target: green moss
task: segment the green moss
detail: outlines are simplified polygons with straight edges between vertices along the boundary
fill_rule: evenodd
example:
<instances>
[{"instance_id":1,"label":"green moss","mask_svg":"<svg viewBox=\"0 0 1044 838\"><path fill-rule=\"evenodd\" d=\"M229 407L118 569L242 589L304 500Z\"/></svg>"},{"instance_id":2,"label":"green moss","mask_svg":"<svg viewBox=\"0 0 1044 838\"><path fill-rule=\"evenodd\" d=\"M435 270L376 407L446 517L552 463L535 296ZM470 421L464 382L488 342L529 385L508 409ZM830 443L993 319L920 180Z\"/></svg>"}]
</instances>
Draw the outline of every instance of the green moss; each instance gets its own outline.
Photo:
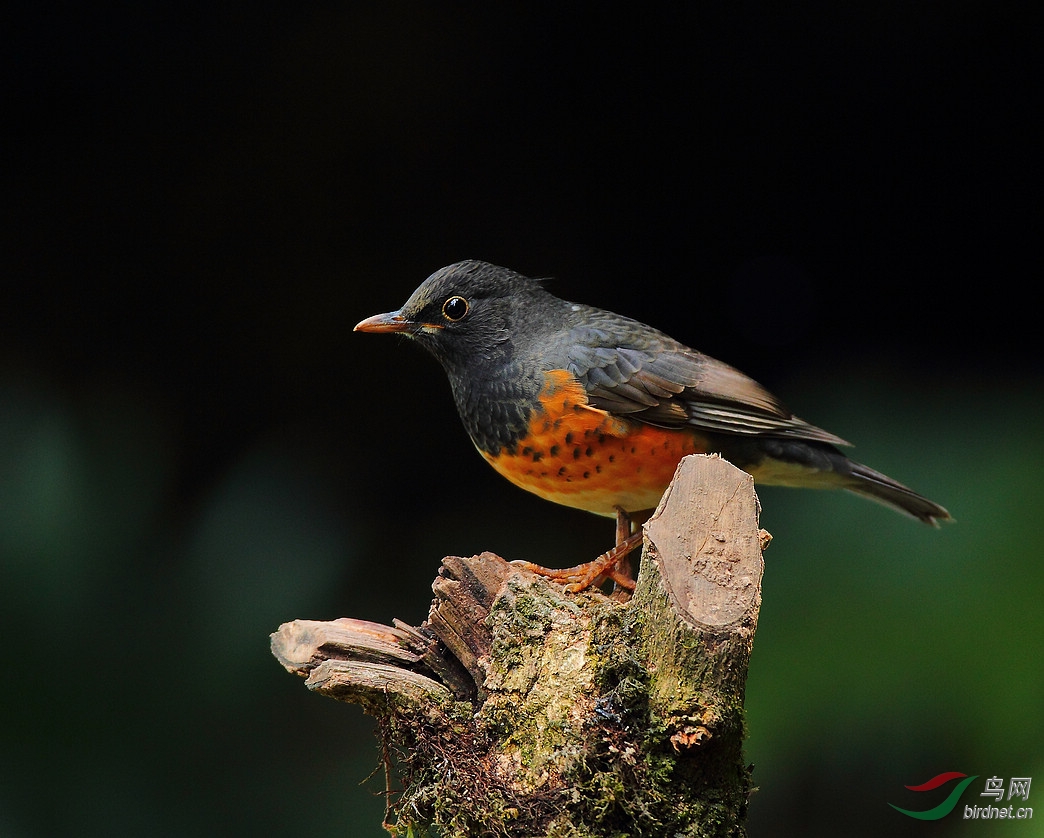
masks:
<instances>
[{"instance_id":1,"label":"green moss","mask_svg":"<svg viewBox=\"0 0 1044 838\"><path fill-rule=\"evenodd\" d=\"M398 834L429 838L471 838L485 835L536 838L608 838L740 836L751 783L743 766L739 735L743 726L742 695L702 696L698 684L672 688L662 682L663 671L650 674L649 659L670 654L708 656L708 650L684 637L649 639L645 622L650 613L643 607L624 606L594 594L565 599L557 589L527 583L510 589L492 606L487 622L493 636L490 669L481 706L458 701L433 713L420 725L415 717L387 716L381 726L386 748L396 741L395 756L404 792L394 803ZM706 725L714 734L696 746L678 747L678 733Z\"/></svg>"}]
</instances>

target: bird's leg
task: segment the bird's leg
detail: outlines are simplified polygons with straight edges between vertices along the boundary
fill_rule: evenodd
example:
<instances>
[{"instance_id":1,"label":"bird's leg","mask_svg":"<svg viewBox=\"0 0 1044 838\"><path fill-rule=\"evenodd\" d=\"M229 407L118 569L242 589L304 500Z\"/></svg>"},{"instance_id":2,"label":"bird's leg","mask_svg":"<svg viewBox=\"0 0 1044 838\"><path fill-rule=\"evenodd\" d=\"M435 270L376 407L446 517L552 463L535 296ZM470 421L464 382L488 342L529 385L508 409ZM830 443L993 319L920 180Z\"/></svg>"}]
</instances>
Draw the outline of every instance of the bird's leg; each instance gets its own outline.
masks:
<instances>
[{"instance_id":1,"label":"bird's leg","mask_svg":"<svg viewBox=\"0 0 1044 838\"><path fill-rule=\"evenodd\" d=\"M590 587L601 578L610 578L620 587L630 590L634 589L635 583L630 577L620 573L617 567L620 560L641 544L642 534L638 533L629 537L592 561L568 568L546 568L527 561L515 560L511 564L542 576L565 584L570 592L580 592Z\"/></svg>"},{"instance_id":2,"label":"bird's leg","mask_svg":"<svg viewBox=\"0 0 1044 838\"><path fill-rule=\"evenodd\" d=\"M614 594L623 593L622 589L628 592L635 589L629 551L620 556L614 567L615 572L612 576L614 583ZM632 521L630 516L621 506L615 506L615 547L618 548L628 540L633 535ZM616 574L623 578L627 582L622 582Z\"/></svg>"},{"instance_id":3,"label":"bird's leg","mask_svg":"<svg viewBox=\"0 0 1044 838\"><path fill-rule=\"evenodd\" d=\"M537 574L566 584L569 592L580 592L595 584L601 579L610 578L615 584L614 593L621 590L634 591L635 583L630 574L630 563L627 556L642 543L642 532L631 534L631 517L623 510L616 506L616 542L615 546L592 561L569 568L557 569L546 568L524 561L516 561L511 563Z\"/></svg>"}]
</instances>

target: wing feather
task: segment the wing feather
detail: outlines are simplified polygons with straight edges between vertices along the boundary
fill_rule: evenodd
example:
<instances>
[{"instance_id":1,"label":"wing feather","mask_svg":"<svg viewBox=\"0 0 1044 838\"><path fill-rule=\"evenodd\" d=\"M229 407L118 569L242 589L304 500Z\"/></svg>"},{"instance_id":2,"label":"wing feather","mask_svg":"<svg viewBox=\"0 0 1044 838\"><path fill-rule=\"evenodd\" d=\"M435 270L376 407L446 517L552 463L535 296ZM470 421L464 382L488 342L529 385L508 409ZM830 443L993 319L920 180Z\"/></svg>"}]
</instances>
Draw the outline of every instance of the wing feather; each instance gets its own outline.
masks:
<instances>
[{"instance_id":1,"label":"wing feather","mask_svg":"<svg viewBox=\"0 0 1044 838\"><path fill-rule=\"evenodd\" d=\"M583 384L591 406L654 425L668 428L689 426L706 431L748 436L791 437L848 446L848 442L793 415L775 396L749 377L730 366L688 348L661 333L622 317L613 322L574 328L563 348L568 358L568 370Z\"/></svg>"}]
</instances>

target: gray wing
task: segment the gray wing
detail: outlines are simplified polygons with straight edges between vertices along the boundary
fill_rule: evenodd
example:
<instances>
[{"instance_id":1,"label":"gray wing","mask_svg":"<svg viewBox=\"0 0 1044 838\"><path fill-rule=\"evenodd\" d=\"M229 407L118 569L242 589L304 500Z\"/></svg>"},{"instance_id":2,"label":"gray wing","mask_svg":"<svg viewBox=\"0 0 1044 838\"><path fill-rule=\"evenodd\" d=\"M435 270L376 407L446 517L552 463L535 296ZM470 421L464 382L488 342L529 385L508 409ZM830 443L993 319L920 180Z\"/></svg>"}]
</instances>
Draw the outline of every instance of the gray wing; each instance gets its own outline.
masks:
<instances>
[{"instance_id":1,"label":"gray wing","mask_svg":"<svg viewBox=\"0 0 1044 838\"><path fill-rule=\"evenodd\" d=\"M665 335L633 321L615 317L607 326L576 326L560 349L568 359L566 368L583 384L592 406L655 426L674 428L690 426L698 430L748 436L785 437L819 441L837 445L849 445L844 440L794 416L773 394L735 368L688 348Z\"/></svg>"}]
</instances>

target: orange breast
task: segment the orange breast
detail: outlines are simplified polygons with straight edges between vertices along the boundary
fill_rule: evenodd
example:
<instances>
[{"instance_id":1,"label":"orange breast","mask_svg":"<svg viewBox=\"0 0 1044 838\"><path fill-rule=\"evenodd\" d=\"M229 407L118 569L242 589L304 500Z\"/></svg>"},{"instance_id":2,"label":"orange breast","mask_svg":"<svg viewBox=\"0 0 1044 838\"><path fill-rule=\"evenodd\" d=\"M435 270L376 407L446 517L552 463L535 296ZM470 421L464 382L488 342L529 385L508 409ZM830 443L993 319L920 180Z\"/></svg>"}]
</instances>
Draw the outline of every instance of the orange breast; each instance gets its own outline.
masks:
<instances>
[{"instance_id":1,"label":"orange breast","mask_svg":"<svg viewBox=\"0 0 1044 838\"><path fill-rule=\"evenodd\" d=\"M689 453L704 453L706 443L699 435L687 430L667 430L624 419L590 406L582 385L562 369L547 373L546 384L539 398L543 411L534 411L527 434L512 451L503 450L496 456L480 452L495 469L513 483L550 501L612 517L615 505L633 513L655 507L670 481L681 458Z\"/></svg>"}]
</instances>

